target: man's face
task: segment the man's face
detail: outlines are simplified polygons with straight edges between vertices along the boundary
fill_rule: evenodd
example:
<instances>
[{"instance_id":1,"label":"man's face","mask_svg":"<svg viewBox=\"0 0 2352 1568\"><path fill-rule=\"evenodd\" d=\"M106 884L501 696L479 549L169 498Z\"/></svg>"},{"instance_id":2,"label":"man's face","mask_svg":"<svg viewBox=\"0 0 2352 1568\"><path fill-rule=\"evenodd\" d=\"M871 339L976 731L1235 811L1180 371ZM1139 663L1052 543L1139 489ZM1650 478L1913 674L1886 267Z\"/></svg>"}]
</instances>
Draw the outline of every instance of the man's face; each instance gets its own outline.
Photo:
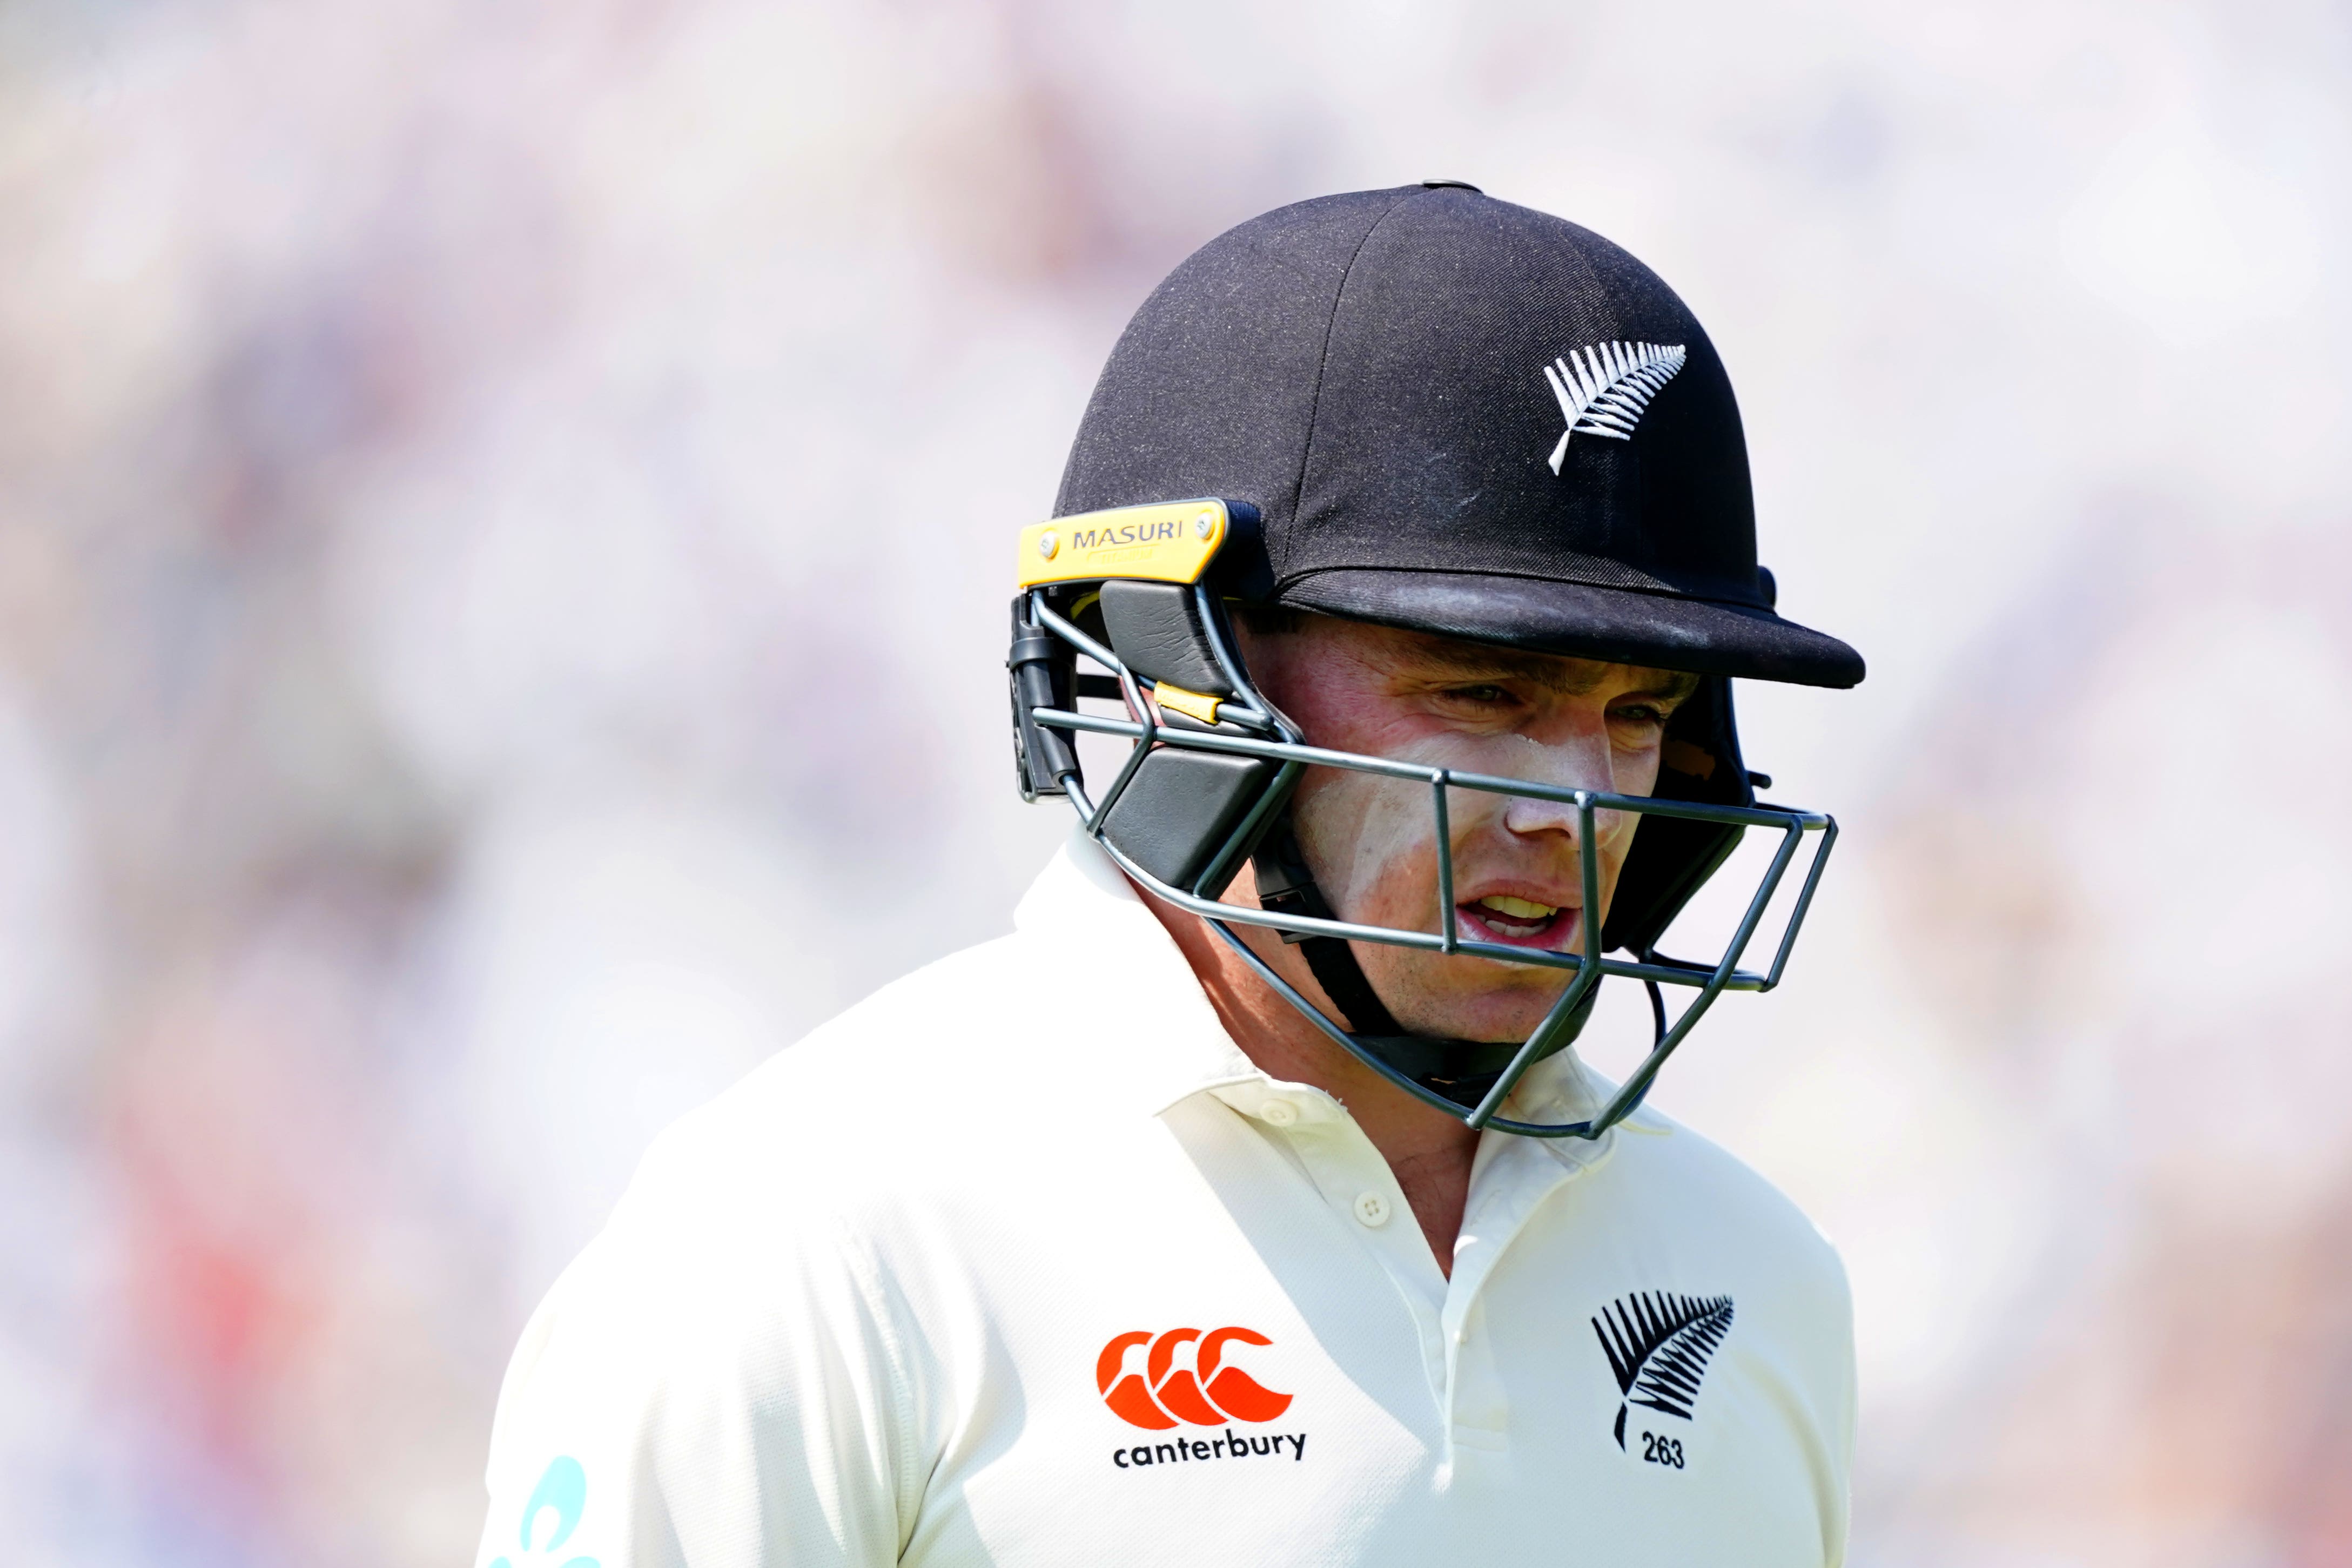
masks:
<instances>
[{"instance_id":1,"label":"man's face","mask_svg":"<svg viewBox=\"0 0 2352 1568\"><path fill-rule=\"evenodd\" d=\"M1241 635L1255 681L1318 747L1571 788L1643 796L1654 788L1667 717L1696 688L1696 677L1636 666L1524 653L1321 616L1305 616L1297 631ZM1554 802L1459 789L1449 792L1457 922L1464 937L1554 951L1581 951L1586 918L1602 919L1639 822L1638 813L1595 812L1601 910L1583 911L1576 810ZM1309 867L1338 915L1349 922L1438 931L1436 834L1427 788L1341 769L1310 768L1301 780L1293 818ZM1402 1026L1416 1033L1492 1040L1524 1039L1571 979L1569 972L1371 944L1355 945L1367 977Z\"/></svg>"}]
</instances>

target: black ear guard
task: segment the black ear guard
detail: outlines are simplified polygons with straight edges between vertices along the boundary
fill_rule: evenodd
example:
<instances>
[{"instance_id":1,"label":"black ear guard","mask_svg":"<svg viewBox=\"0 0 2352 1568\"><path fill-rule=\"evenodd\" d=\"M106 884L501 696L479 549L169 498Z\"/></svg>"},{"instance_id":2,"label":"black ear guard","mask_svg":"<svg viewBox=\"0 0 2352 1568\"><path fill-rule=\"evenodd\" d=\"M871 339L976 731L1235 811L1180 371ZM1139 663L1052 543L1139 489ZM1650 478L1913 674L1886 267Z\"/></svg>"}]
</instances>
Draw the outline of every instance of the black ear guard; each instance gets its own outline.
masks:
<instances>
[{"instance_id":1,"label":"black ear guard","mask_svg":"<svg viewBox=\"0 0 2352 1568\"><path fill-rule=\"evenodd\" d=\"M1217 611L1213 599L1205 606L1189 587L1165 583L1113 580L1102 583L1097 606L1109 644L1135 675L1143 679L1229 700L1243 695L1234 676L1240 674L1238 649L1225 637L1227 658L1221 660L1207 617Z\"/></svg>"},{"instance_id":2,"label":"black ear guard","mask_svg":"<svg viewBox=\"0 0 2352 1568\"><path fill-rule=\"evenodd\" d=\"M1262 801L1284 769L1268 759L1159 746L1145 754L1123 789L1109 802L1101 821L1103 838L1160 880L1212 898L1222 893L1242 862L1243 854L1228 856L1214 887L1195 884L1240 822ZM1224 704L1238 699L1264 707L1247 685L1228 629L1216 601L1186 586L1112 580L1103 584L1098 607L1110 645L1134 676L1152 682L1162 723L1214 733L1248 735L1243 726L1204 720L1172 706L1170 689Z\"/></svg>"},{"instance_id":3,"label":"black ear guard","mask_svg":"<svg viewBox=\"0 0 2352 1568\"><path fill-rule=\"evenodd\" d=\"M1647 956L1696 892L1735 850L1746 830L1738 825L1661 816L1643 819L1620 873L1604 929L1604 946ZM1741 758L1733 716L1730 682L1723 677L1706 677L1670 719L1653 799L1743 808L1755 806L1752 780Z\"/></svg>"}]
</instances>

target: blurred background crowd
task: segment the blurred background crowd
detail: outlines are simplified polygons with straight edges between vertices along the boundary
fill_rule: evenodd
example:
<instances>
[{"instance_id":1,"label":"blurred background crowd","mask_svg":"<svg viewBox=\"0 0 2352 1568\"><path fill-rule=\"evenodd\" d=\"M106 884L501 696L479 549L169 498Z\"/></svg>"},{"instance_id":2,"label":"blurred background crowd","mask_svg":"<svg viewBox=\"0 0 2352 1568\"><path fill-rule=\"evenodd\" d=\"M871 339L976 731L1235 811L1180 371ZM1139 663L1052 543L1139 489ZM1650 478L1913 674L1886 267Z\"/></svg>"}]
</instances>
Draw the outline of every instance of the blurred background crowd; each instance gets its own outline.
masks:
<instances>
[{"instance_id":1,"label":"blurred background crowd","mask_svg":"<svg viewBox=\"0 0 2352 1568\"><path fill-rule=\"evenodd\" d=\"M1604 5L1369 0L1159 6L1055 0L12 1L0 23L0 1539L23 1564L403 1568L468 1559L497 1377L529 1308L596 1227L658 1127L891 975L996 932L1065 824L1013 795L1000 667L1012 533L1045 513L1093 373L1141 294L1193 245L1263 208L1324 192L1450 176L1597 227L1659 268L1708 325L1740 391L1782 607L1866 652L1858 692L1744 691L1750 760L1847 831L1785 988L1725 1003L1668 1073L1657 1103L1758 1163L1843 1245L1858 1294L1864 1404L1854 1562L1877 1566L2352 1563L2352 1035L2338 998L2352 921L2352 477L2345 464L2352 310L2352 12L2315 0Z\"/></svg>"}]
</instances>

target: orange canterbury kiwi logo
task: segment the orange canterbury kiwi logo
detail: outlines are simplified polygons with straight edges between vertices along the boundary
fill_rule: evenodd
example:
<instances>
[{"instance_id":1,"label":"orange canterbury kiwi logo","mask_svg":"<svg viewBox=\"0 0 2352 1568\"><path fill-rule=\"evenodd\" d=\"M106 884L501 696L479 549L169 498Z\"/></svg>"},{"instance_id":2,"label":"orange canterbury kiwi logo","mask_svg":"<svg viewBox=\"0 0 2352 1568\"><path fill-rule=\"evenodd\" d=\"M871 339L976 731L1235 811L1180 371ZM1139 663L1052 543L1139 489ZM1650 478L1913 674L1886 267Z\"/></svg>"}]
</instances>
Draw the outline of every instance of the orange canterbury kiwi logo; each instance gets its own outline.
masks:
<instances>
[{"instance_id":1,"label":"orange canterbury kiwi logo","mask_svg":"<svg viewBox=\"0 0 2352 1568\"><path fill-rule=\"evenodd\" d=\"M1156 1334L1141 1330L1114 1336L1099 1354L1097 1371L1098 1390L1111 1411L1134 1427L1161 1431L1184 1424L1214 1427L1234 1420L1259 1424L1276 1419L1290 1407L1294 1396L1271 1391L1223 1359L1228 1344L1268 1346L1273 1341L1250 1329L1229 1326L1202 1334L1197 1328L1178 1328ZM1129 1352L1148 1344L1140 1368L1129 1368ZM1180 1364L1180 1347L1192 1345L1188 1364Z\"/></svg>"}]
</instances>

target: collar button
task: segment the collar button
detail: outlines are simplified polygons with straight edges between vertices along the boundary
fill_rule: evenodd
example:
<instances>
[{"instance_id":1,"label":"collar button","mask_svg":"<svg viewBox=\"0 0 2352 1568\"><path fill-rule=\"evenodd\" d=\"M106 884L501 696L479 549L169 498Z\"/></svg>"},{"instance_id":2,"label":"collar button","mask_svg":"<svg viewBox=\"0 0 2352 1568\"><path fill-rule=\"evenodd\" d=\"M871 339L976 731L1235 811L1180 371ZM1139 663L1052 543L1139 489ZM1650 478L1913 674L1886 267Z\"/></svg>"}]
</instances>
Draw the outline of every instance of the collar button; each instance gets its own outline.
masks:
<instances>
[{"instance_id":1,"label":"collar button","mask_svg":"<svg viewBox=\"0 0 2352 1568\"><path fill-rule=\"evenodd\" d=\"M1378 1228L1384 1226L1391 1217L1391 1206L1384 1196L1375 1191L1368 1190L1359 1195L1353 1203L1353 1212L1358 1221L1369 1228Z\"/></svg>"},{"instance_id":2,"label":"collar button","mask_svg":"<svg viewBox=\"0 0 2352 1568\"><path fill-rule=\"evenodd\" d=\"M1299 1118L1298 1109L1292 1101L1283 1098L1270 1098L1260 1107L1259 1114L1262 1120L1273 1126L1285 1127L1294 1124Z\"/></svg>"}]
</instances>

